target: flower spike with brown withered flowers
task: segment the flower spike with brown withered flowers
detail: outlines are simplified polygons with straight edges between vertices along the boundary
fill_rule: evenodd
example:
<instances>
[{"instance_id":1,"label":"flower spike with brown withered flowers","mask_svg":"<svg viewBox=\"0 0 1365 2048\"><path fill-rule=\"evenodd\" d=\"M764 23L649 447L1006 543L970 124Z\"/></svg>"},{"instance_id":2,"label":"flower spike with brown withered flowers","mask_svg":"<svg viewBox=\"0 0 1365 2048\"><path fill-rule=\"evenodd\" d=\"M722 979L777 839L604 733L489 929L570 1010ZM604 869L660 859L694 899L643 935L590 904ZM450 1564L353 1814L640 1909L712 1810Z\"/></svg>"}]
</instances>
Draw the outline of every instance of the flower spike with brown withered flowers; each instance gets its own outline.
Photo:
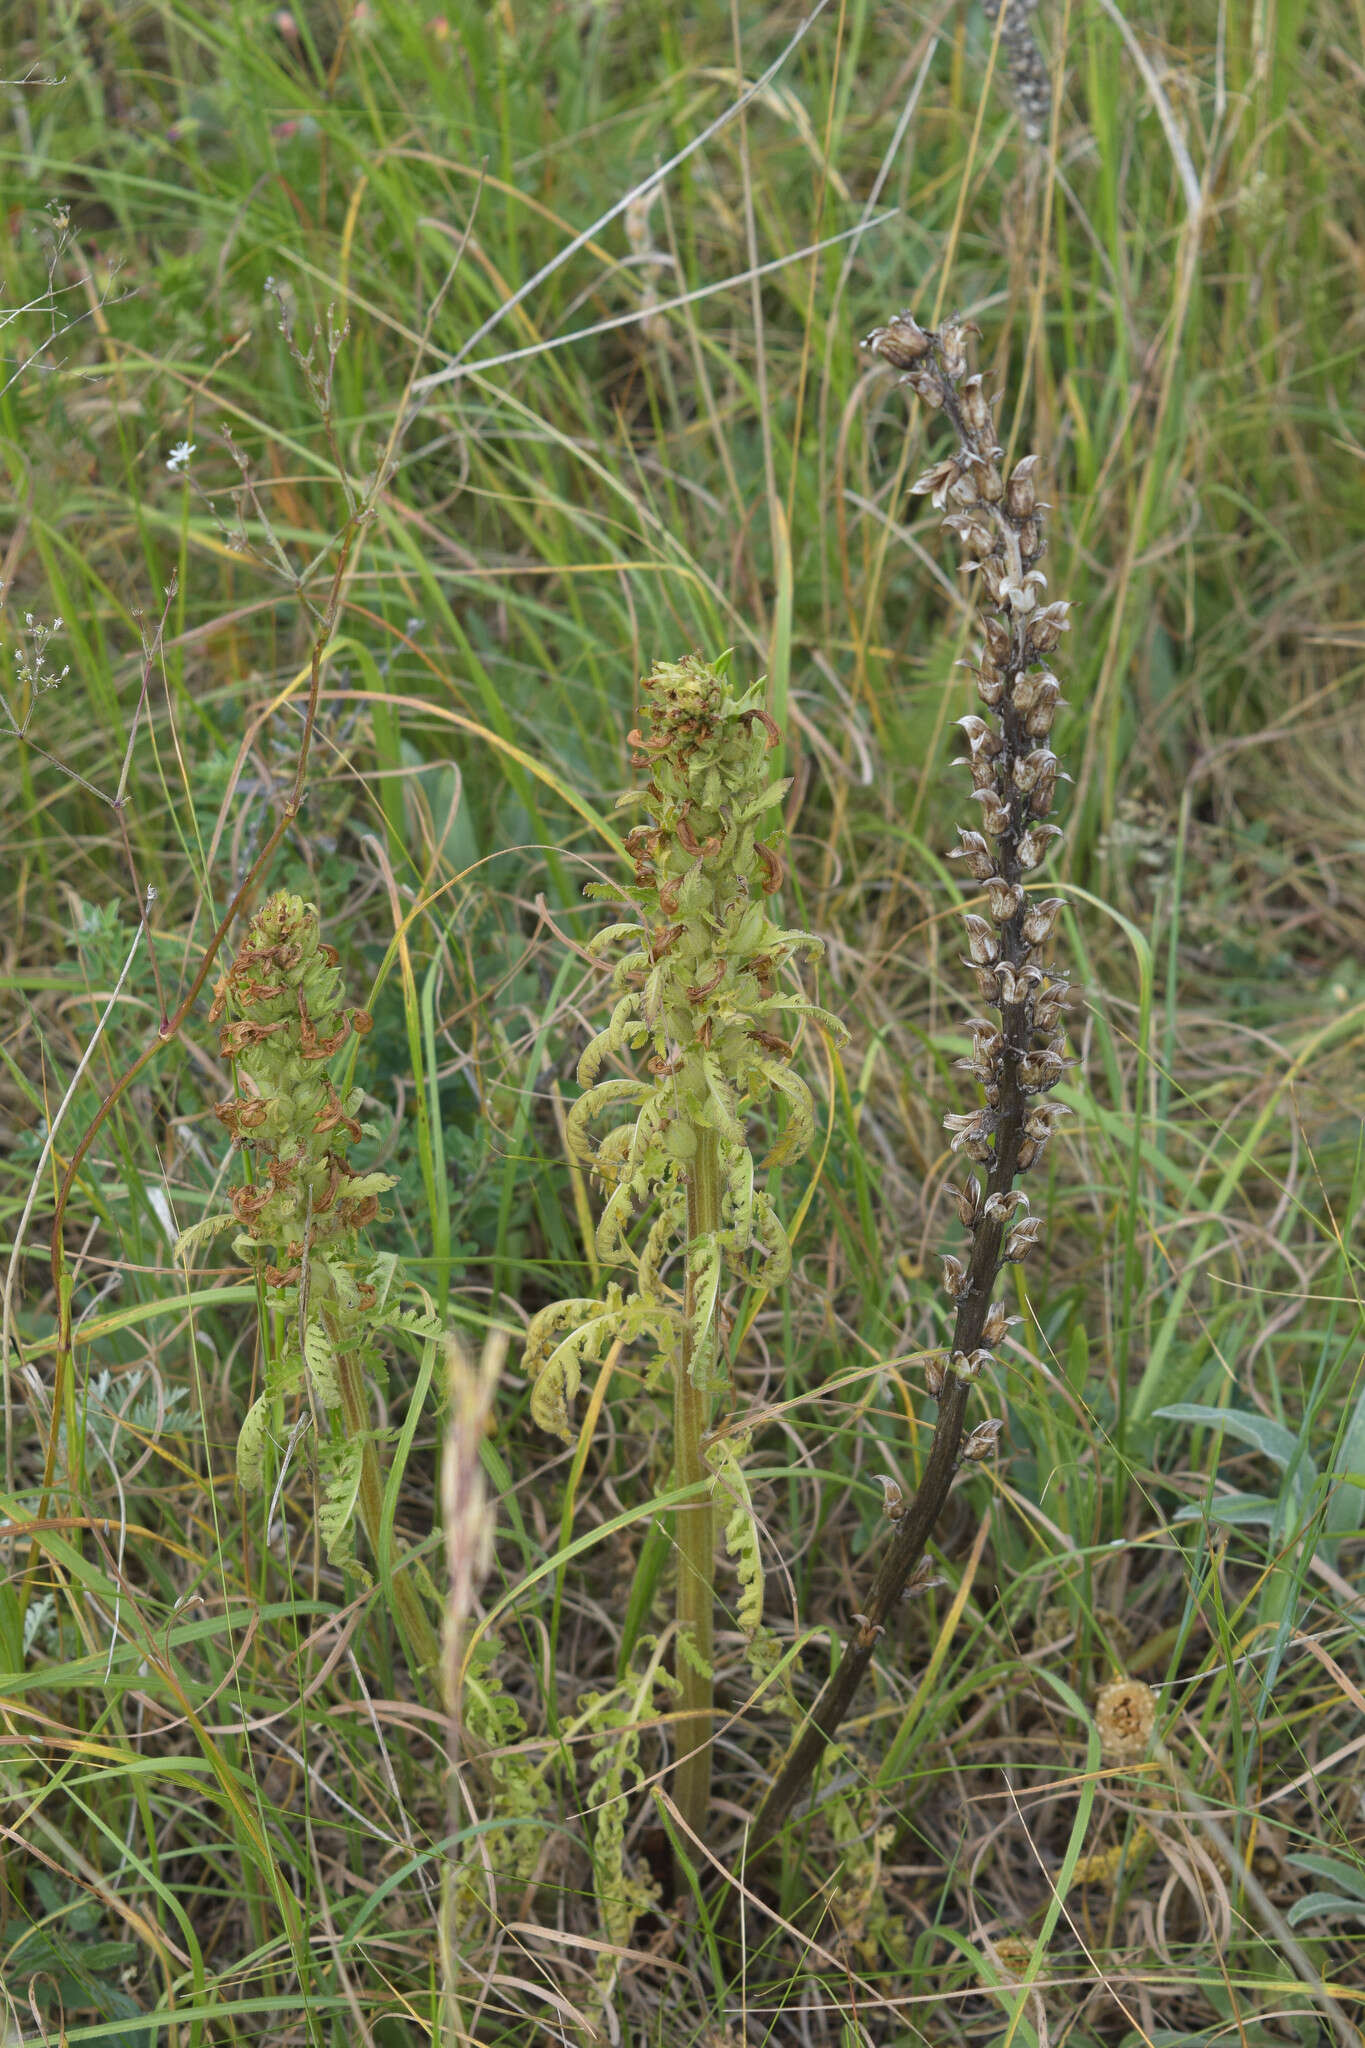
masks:
<instances>
[{"instance_id":1,"label":"flower spike with brown withered flowers","mask_svg":"<svg viewBox=\"0 0 1365 2048\"><path fill-rule=\"evenodd\" d=\"M1067 1066L1061 1022L1069 988L1046 957L1062 899L1033 896L1031 878L1062 836L1050 817L1061 771L1048 741L1062 694L1048 662L1069 624L1067 603L1046 600L1044 508L1035 491L1036 456L1027 455L1006 474L982 375L968 372L968 322L925 331L907 311L873 332L864 343L952 427L957 446L923 473L912 488L942 509L989 601L981 659L972 666L982 710L962 718L976 815L955 854L980 893L981 908L964 914L968 959L983 1014L971 1019L972 1054L960 1062L981 1086L977 1108L944 1118L953 1148L969 1168L957 1193L957 1213L970 1239L969 1255L943 1259L943 1285L955 1309L952 1344L929 1363L928 1384L940 1410L921 1486L892 1516L894 1534L840 1659L761 1805L748 1839L751 1858L771 1841L847 1712L886 1623L917 1572L959 1464L992 1455L1001 1423L987 1420L963 1436L969 1387L992 1361L1011 1321L994 1291L1004 1264L1024 1260L1037 1242L1040 1225L1015 1181L1040 1163L1065 1109L1047 1098Z\"/></svg>"}]
</instances>

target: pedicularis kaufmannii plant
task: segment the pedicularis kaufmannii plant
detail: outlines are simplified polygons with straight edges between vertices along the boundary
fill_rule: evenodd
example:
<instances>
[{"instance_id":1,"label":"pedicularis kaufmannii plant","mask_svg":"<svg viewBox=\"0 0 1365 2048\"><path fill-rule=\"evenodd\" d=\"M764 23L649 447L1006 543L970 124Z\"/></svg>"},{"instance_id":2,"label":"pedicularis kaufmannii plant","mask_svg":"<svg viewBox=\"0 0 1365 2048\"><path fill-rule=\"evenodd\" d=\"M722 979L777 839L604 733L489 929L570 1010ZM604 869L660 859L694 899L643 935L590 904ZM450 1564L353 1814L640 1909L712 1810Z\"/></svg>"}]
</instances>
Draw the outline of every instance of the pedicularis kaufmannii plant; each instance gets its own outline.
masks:
<instances>
[{"instance_id":1,"label":"pedicularis kaufmannii plant","mask_svg":"<svg viewBox=\"0 0 1365 2048\"><path fill-rule=\"evenodd\" d=\"M1061 901L1034 896L1031 878L1061 835L1049 819L1060 771L1048 741L1061 693L1049 661L1068 623L1066 602L1045 603L1043 510L1035 493L1036 457L1025 456L1006 477L982 377L969 374L965 323L926 332L904 312L864 344L948 422L958 446L918 479L914 492L931 495L984 587L990 608L974 679L983 711L963 718L976 815L955 853L979 892L980 907L964 914L970 965L983 1013L971 1019L972 1055L961 1062L981 1088L979 1107L944 1120L967 1169L956 1204L968 1241L966 1256L945 1255L942 1281L955 1311L951 1345L929 1363L929 1384L939 1415L921 1486L909 1502L894 1493L887 1506L895 1531L840 1661L759 1809L749 1840L751 1855L771 1840L845 1714L895 1606L925 1564L924 1551L960 1461L990 1456L1002 1423L987 1419L963 1434L970 1387L992 1363L1011 1319L993 1294L1004 1264L1026 1259L1041 1227L1015 1180L1037 1167L1065 1109L1045 1099L1067 1066L1061 1022L1069 986L1048 962L1047 951Z\"/></svg>"},{"instance_id":2,"label":"pedicularis kaufmannii plant","mask_svg":"<svg viewBox=\"0 0 1365 2048\"><path fill-rule=\"evenodd\" d=\"M263 1344L263 1386L239 1431L238 1476L248 1490L262 1484L271 1422L307 1383L319 1411L318 1462L324 1488L318 1521L333 1564L354 1566L353 1525L358 1512L374 1562L383 1563L383 1489L364 1373L383 1369L374 1341L385 1328L434 1343L443 1328L429 1310L400 1306L401 1270L394 1255L361 1257L359 1232L380 1215L379 1197L395 1184L390 1174L355 1171L346 1155L365 1132L357 1117L362 1090L339 1091L327 1067L354 1034L368 1034L372 1022L364 1010L344 1007L337 952L320 940L317 911L298 897L279 891L258 911L216 989L209 1020L221 1023L220 1050L235 1066L239 1092L215 1111L237 1145L254 1159L254 1178L233 1191L230 1212L205 1219L182 1234L176 1249L181 1255L236 1223L235 1251L260 1274L271 1324ZM385 1585L414 1662L434 1663L436 1636L407 1575L393 1572Z\"/></svg>"},{"instance_id":3,"label":"pedicularis kaufmannii plant","mask_svg":"<svg viewBox=\"0 0 1365 2048\"><path fill-rule=\"evenodd\" d=\"M619 801L646 814L625 841L635 867L631 885L591 885L590 895L634 903L639 917L598 933L593 952L620 951L612 975L618 997L609 1025L584 1051L577 1074L584 1091L567 1119L570 1145L592 1165L608 1197L595 1236L604 1265L634 1267L634 1286L610 1285L605 1299L564 1300L539 1312L528 1331L525 1366L534 1383L532 1413L544 1428L571 1440L569 1412L583 1369L616 1343L648 1345L673 1392L675 1484L692 1496L677 1514L677 1664L682 1696L674 1793L687 1825L699 1832L706 1816L710 1774L714 1512L703 1441L713 1392L722 1380L723 1293L726 1275L768 1289L783 1283L792 1262L787 1235L757 1177L747 1120L767 1101L783 1104L786 1127L762 1164L770 1167L799 1157L814 1133L811 1091L793 1068L789 1034L804 1017L841 1039L842 1026L781 982L791 961L823 951L811 934L779 928L768 906L784 875L782 857L764 833L789 784L771 779L767 759L781 738L755 687L738 696L726 678L727 661L660 663L643 682L645 731L632 731L633 762L649 779ZM741 1624L753 1631L762 1617L756 1541L734 1526L727 1532L740 1554ZM609 1058L642 1057L647 1073L599 1078ZM607 1112L627 1113L593 1148L588 1125ZM681 1293L665 1279L666 1262L683 1254ZM646 1214L650 1221L636 1247L631 1227ZM743 1503L732 1473L724 1497Z\"/></svg>"}]
</instances>

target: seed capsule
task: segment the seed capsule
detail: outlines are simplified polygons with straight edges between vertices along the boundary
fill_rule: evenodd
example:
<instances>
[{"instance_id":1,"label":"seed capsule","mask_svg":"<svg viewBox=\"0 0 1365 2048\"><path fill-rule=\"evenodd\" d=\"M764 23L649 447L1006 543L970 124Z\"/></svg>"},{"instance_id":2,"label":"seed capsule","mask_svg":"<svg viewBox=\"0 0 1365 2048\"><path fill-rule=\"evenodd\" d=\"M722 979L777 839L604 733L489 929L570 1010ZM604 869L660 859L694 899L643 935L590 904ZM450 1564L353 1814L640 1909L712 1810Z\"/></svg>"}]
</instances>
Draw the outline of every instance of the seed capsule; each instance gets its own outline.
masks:
<instances>
[{"instance_id":1,"label":"seed capsule","mask_svg":"<svg viewBox=\"0 0 1365 2048\"><path fill-rule=\"evenodd\" d=\"M953 1301L958 1302L964 1299L969 1291L968 1274L961 1261L951 1254L943 1254L942 1259L942 1281L943 1289Z\"/></svg>"},{"instance_id":2,"label":"seed capsule","mask_svg":"<svg viewBox=\"0 0 1365 2048\"><path fill-rule=\"evenodd\" d=\"M1041 1227L1041 1219L1029 1215L1012 1229L1005 1241L1001 1255L1003 1262L1021 1262L1036 1244Z\"/></svg>"},{"instance_id":3,"label":"seed capsule","mask_svg":"<svg viewBox=\"0 0 1365 2048\"><path fill-rule=\"evenodd\" d=\"M983 1461L995 1452L1000 1434L1004 1425L1000 1418L991 1418L976 1426L969 1434L963 1445L961 1456L968 1461Z\"/></svg>"},{"instance_id":4,"label":"seed capsule","mask_svg":"<svg viewBox=\"0 0 1365 2048\"><path fill-rule=\"evenodd\" d=\"M963 921L966 928L972 965L980 966L994 964L998 957L1000 943L986 920L975 914L966 913Z\"/></svg>"},{"instance_id":5,"label":"seed capsule","mask_svg":"<svg viewBox=\"0 0 1365 2048\"><path fill-rule=\"evenodd\" d=\"M997 925L1003 925L1018 911L1024 900L1023 889L1017 884L1011 884L998 877L992 877L986 884L991 917Z\"/></svg>"},{"instance_id":6,"label":"seed capsule","mask_svg":"<svg viewBox=\"0 0 1365 2048\"><path fill-rule=\"evenodd\" d=\"M993 1347L1002 1341L1010 1327L1021 1319L1008 1316L1003 1303L994 1302L988 1310L983 1329L983 1336L987 1345Z\"/></svg>"},{"instance_id":7,"label":"seed capsule","mask_svg":"<svg viewBox=\"0 0 1365 2048\"><path fill-rule=\"evenodd\" d=\"M1034 475L1037 465L1037 456L1027 455L1014 465L1005 494L1005 510L1017 521L1022 522L1030 517L1036 506Z\"/></svg>"},{"instance_id":8,"label":"seed capsule","mask_svg":"<svg viewBox=\"0 0 1365 2048\"><path fill-rule=\"evenodd\" d=\"M880 357L896 370L908 371L923 359L931 350L933 337L921 329L911 313L906 311L896 315L888 325L874 329L861 345L868 351Z\"/></svg>"},{"instance_id":9,"label":"seed capsule","mask_svg":"<svg viewBox=\"0 0 1365 2048\"><path fill-rule=\"evenodd\" d=\"M1040 657L1054 650L1062 631L1070 630L1068 614L1071 607L1068 601L1058 601L1035 612L1029 622L1028 635L1033 652Z\"/></svg>"},{"instance_id":10,"label":"seed capsule","mask_svg":"<svg viewBox=\"0 0 1365 2048\"><path fill-rule=\"evenodd\" d=\"M983 835L963 828L958 828L962 845L948 854L947 859L966 861L968 872L974 880L985 882L993 876L995 864L994 857Z\"/></svg>"},{"instance_id":11,"label":"seed capsule","mask_svg":"<svg viewBox=\"0 0 1365 2048\"><path fill-rule=\"evenodd\" d=\"M973 800L981 804L982 822L985 832L992 837L1000 837L1010 829L1011 821L1010 809L993 785L974 789Z\"/></svg>"},{"instance_id":12,"label":"seed capsule","mask_svg":"<svg viewBox=\"0 0 1365 2048\"><path fill-rule=\"evenodd\" d=\"M1063 899L1048 899L1031 903L1025 914L1022 927L1023 938L1030 947L1037 947L1046 943L1050 938L1063 903ZM1035 1023L1039 1019L1035 1010Z\"/></svg>"},{"instance_id":13,"label":"seed capsule","mask_svg":"<svg viewBox=\"0 0 1365 2048\"><path fill-rule=\"evenodd\" d=\"M1026 872L1030 872L1041 864L1047 853L1049 840L1063 837L1060 828L1044 824L1032 826L1020 837L1017 850L1020 866Z\"/></svg>"},{"instance_id":14,"label":"seed capsule","mask_svg":"<svg viewBox=\"0 0 1365 2048\"><path fill-rule=\"evenodd\" d=\"M992 432L993 422L990 402L984 391L982 374L978 372L964 381L960 395L963 415L972 431L984 438Z\"/></svg>"}]
</instances>

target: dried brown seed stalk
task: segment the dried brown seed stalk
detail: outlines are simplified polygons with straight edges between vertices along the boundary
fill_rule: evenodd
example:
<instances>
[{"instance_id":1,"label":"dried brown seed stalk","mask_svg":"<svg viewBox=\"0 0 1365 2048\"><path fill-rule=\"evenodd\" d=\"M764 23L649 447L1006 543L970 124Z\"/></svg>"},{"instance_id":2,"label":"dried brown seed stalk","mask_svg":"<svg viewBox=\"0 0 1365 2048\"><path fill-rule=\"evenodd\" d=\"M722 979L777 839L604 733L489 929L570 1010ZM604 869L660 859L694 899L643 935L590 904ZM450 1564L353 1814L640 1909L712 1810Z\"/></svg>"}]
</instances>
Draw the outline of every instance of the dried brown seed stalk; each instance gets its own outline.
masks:
<instances>
[{"instance_id":1,"label":"dried brown seed stalk","mask_svg":"<svg viewBox=\"0 0 1365 2048\"><path fill-rule=\"evenodd\" d=\"M962 1062L980 1085L984 1100L976 1109L944 1118L952 1146L974 1167L957 1193L958 1214L969 1239L968 1255L944 1255L942 1283L955 1309L952 1343L925 1363L928 1388L939 1404L937 1425L919 1490L897 1513L887 1550L837 1666L763 1800L748 1839L751 1857L771 1842L847 1712L883 1628L915 1576L961 1460L991 1456L1001 1424L985 1420L963 1438L969 1387L992 1361L1010 1321L993 1295L1004 1262L1027 1259L1041 1227L1014 1181L1040 1162L1064 1108L1043 1100L1067 1067L1061 1023L1068 987L1044 956L1061 901L1030 896L1031 878L1061 835L1046 819L1055 799L1060 767L1047 744L1061 693L1046 662L1068 625L1066 603L1044 603L1044 510L1036 489L1036 457L1026 456L1007 473L982 378L968 373L969 326L959 321L932 332L902 312L865 343L957 434L957 450L925 471L913 488L946 512L943 523L958 539L991 604L975 678L984 713L962 719L977 818L960 832L959 857L983 892L984 906L965 915L969 966L985 1016L971 1019L972 1057Z\"/></svg>"}]
</instances>

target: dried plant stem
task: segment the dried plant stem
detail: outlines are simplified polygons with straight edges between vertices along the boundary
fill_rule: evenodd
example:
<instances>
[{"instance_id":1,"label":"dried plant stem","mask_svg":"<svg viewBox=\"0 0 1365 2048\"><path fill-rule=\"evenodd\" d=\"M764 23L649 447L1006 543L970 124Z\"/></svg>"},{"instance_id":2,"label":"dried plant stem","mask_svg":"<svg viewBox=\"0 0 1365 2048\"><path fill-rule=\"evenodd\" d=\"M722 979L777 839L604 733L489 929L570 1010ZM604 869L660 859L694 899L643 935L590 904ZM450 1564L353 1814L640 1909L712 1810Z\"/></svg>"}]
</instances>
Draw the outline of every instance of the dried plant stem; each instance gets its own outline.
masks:
<instances>
[{"instance_id":1,"label":"dried plant stem","mask_svg":"<svg viewBox=\"0 0 1365 2048\"><path fill-rule=\"evenodd\" d=\"M686 1826L700 1835L704 1829L710 1796L713 1702L714 1513L701 1446L710 1400L690 1372L696 1279L693 1249L701 1238L713 1238L720 1228L720 1181L717 1134L699 1127L696 1152L687 1184L687 1257L683 1330L674 1382L674 1434L677 1486L697 1489L697 1497L678 1508L676 1519L678 1563L676 1611L679 1634L687 1639L676 1659L683 1708L675 1726L679 1760L672 1791Z\"/></svg>"},{"instance_id":2,"label":"dried plant stem","mask_svg":"<svg viewBox=\"0 0 1365 2048\"><path fill-rule=\"evenodd\" d=\"M891 365L956 434L957 450L920 477L913 489L950 508L944 522L971 556L992 605L976 687L995 723L973 713L962 720L981 830L962 830L959 857L982 890L987 917L968 912L964 920L979 1002L996 1014L971 1019L972 1055L961 1062L984 1092L980 1108L945 1119L956 1150L985 1172L969 1172L957 1196L958 1216L971 1241L968 1259L944 1256L942 1285L956 1308L951 1349L929 1366L929 1386L940 1408L922 1484L911 1501L888 1500L895 1531L836 1667L761 1804L749 1837L749 1855L762 1854L809 1781L820 1756L845 1716L880 1638L920 1564L961 1460L989 1456L1002 1424L988 1420L963 1437L969 1387L993 1361L1010 1319L992 1295L1004 1263L1025 1259L1040 1227L1014 1182L1041 1159L1062 1108L1042 1102L1067 1065L1059 1025L1068 989L1042 957L1061 903L1030 898L1026 882L1060 832L1042 821L1052 808L1060 768L1047 743L1061 688L1045 662L1067 625L1066 604L1039 605L1045 579L1035 566L1046 546L1029 456L1006 478L981 375L967 376L967 328L955 322L940 332L923 331L907 312L870 336L867 346Z\"/></svg>"},{"instance_id":3,"label":"dried plant stem","mask_svg":"<svg viewBox=\"0 0 1365 2048\"><path fill-rule=\"evenodd\" d=\"M355 1354L338 1342L336 1348L342 1414L349 1437L364 1443L357 1496L359 1515L378 1571L382 1554L380 1544L383 1516L383 1482L371 1431L371 1418L360 1364ZM414 1668L435 1669L441 1653L438 1637L407 1574L393 1570L384 1585ZM335 1343L338 1332L326 1313L322 1319Z\"/></svg>"},{"instance_id":4,"label":"dried plant stem","mask_svg":"<svg viewBox=\"0 0 1365 2048\"><path fill-rule=\"evenodd\" d=\"M919 1562L947 1498L958 1462L968 1391L967 1384L953 1376L945 1386L923 1481L899 1522L871 1590L866 1609L845 1644L841 1657L761 1804L749 1834L748 1855L751 1860L761 1854L774 1837L813 1774L827 1743L833 1739L871 1662L875 1646Z\"/></svg>"}]
</instances>

